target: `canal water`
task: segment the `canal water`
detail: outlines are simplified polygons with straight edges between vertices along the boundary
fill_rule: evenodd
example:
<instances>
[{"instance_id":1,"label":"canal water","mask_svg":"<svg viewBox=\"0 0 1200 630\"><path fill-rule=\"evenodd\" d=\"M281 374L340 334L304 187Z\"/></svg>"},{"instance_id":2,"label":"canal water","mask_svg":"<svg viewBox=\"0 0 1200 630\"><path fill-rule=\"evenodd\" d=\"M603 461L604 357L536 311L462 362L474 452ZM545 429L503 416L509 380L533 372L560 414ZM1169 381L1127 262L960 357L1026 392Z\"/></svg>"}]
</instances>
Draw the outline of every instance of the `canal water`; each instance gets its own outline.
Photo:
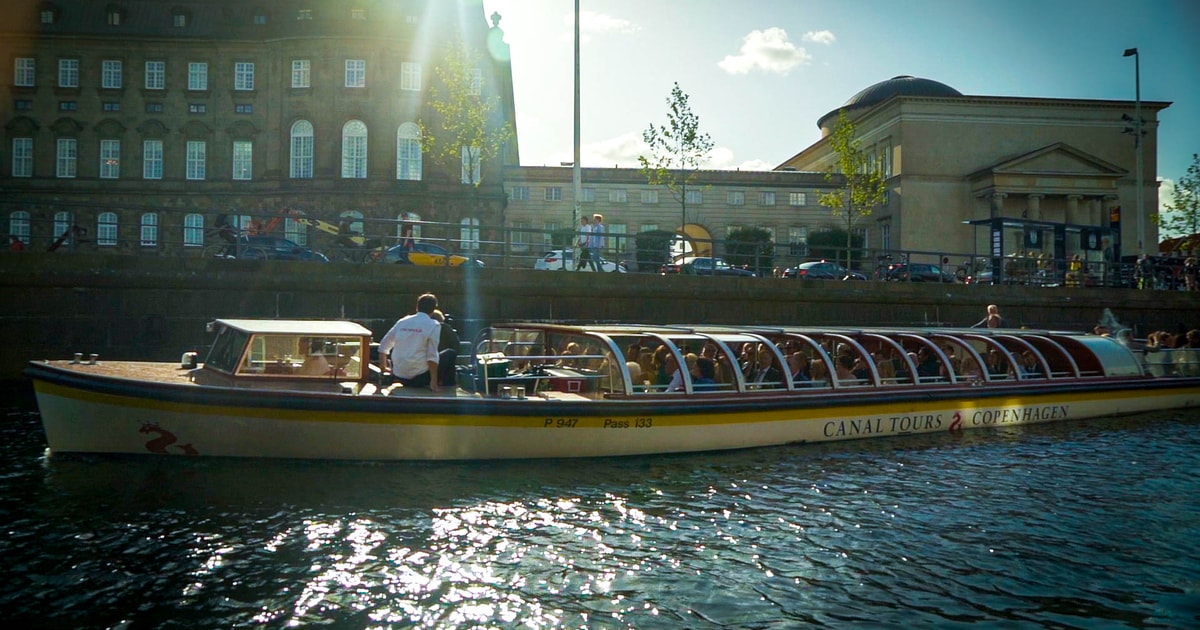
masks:
<instances>
[{"instance_id":1,"label":"canal water","mask_svg":"<svg viewBox=\"0 0 1200 630\"><path fill-rule=\"evenodd\" d=\"M14 627L89 628L375 627L688 628L897 627L1200 628L1200 418L1191 411L1053 425L712 454L592 460L417 464L207 460L172 457L46 459L38 417L23 404L8 407L0 431L0 553L6 572L0 592L0 617Z\"/></svg>"}]
</instances>

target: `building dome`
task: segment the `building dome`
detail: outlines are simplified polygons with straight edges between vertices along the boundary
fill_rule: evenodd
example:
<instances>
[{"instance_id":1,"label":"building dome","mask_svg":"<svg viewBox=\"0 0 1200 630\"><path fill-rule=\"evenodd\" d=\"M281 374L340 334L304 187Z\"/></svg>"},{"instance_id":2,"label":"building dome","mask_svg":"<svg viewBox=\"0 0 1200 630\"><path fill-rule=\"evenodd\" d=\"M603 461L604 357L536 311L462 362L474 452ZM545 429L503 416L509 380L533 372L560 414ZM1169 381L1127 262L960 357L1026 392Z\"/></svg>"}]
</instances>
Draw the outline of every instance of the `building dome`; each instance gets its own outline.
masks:
<instances>
[{"instance_id":1,"label":"building dome","mask_svg":"<svg viewBox=\"0 0 1200 630\"><path fill-rule=\"evenodd\" d=\"M905 75L879 82L867 87L848 99L844 105L828 113L818 121L818 126L827 132L826 123L836 117L839 110L853 111L874 106L896 96L945 97L962 97L962 93L955 89L938 81Z\"/></svg>"}]
</instances>

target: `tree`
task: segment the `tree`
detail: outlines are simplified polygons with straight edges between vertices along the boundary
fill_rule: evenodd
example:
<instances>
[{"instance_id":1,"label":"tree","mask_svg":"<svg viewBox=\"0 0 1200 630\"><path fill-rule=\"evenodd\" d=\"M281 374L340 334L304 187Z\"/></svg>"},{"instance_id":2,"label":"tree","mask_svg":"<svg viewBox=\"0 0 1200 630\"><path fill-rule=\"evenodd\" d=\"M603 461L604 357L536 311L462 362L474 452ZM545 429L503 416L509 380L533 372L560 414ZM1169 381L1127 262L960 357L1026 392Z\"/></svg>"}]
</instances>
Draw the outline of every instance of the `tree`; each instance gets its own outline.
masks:
<instances>
[{"instance_id":1,"label":"tree","mask_svg":"<svg viewBox=\"0 0 1200 630\"><path fill-rule=\"evenodd\" d=\"M856 127L841 110L838 115L838 120L829 138L829 145L838 158L826 174L827 181L833 181L836 173L843 175L843 184L839 189L819 196L819 203L831 209L833 216L840 218L846 232L845 247L845 259L847 268L851 268L852 236L860 220L871 215L875 207L883 204L886 200L886 182L882 172L882 164L873 168L868 151L861 149L861 140L855 137Z\"/></svg>"},{"instance_id":2,"label":"tree","mask_svg":"<svg viewBox=\"0 0 1200 630\"><path fill-rule=\"evenodd\" d=\"M857 252L862 244L862 238L839 228L817 230L809 235L807 241L809 258L830 259L837 259L838 249L844 249L848 237L850 240L852 252ZM853 264L846 264L847 269L853 269ZM860 258L851 258L851 263Z\"/></svg>"},{"instance_id":3,"label":"tree","mask_svg":"<svg viewBox=\"0 0 1200 630\"><path fill-rule=\"evenodd\" d=\"M676 82L667 101L668 111L666 125L658 126L652 124L643 132L643 139L649 148L650 156L639 156L638 160L649 184L656 186L665 186L681 205L681 233L686 223L687 191L698 176L697 170L701 162L714 147L708 134L700 132L699 118L690 109L687 96Z\"/></svg>"},{"instance_id":4,"label":"tree","mask_svg":"<svg viewBox=\"0 0 1200 630\"><path fill-rule=\"evenodd\" d=\"M761 276L769 276L773 263L774 249L770 233L762 228L743 228L729 234L726 244L725 257L726 261L732 265L746 267L754 271Z\"/></svg>"},{"instance_id":5,"label":"tree","mask_svg":"<svg viewBox=\"0 0 1200 630\"><path fill-rule=\"evenodd\" d=\"M653 230L638 233L635 238L637 256L636 261L638 270L657 270L662 263L668 260L671 243L676 237L673 233L663 230Z\"/></svg>"},{"instance_id":6,"label":"tree","mask_svg":"<svg viewBox=\"0 0 1200 630\"><path fill-rule=\"evenodd\" d=\"M481 57L464 47L452 46L449 52L434 69L434 77L426 103L435 116L418 120L421 149L435 163L452 172L455 165L461 168L462 182L477 189L482 182L482 164L495 159L514 135L511 123L501 119L500 98L487 90Z\"/></svg>"},{"instance_id":7,"label":"tree","mask_svg":"<svg viewBox=\"0 0 1200 630\"><path fill-rule=\"evenodd\" d=\"M1174 184L1174 201L1162 204L1166 211L1151 215L1158 225L1173 236L1189 236L1200 233L1200 155L1193 153L1193 161L1184 175Z\"/></svg>"}]
</instances>

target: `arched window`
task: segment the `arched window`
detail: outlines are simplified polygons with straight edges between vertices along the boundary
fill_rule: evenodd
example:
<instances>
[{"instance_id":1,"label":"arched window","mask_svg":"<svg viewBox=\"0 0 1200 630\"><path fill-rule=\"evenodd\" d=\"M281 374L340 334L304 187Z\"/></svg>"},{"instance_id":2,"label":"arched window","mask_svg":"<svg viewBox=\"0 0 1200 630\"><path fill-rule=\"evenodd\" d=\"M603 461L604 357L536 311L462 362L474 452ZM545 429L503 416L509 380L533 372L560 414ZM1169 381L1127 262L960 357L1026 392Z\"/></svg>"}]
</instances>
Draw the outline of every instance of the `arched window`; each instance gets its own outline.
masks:
<instances>
[{"instance_id":1,"label":"arched window","mask_svg":"<svg viewBox=\"0 0 1200 630\"><path fill-rule=\"evenodd\" d=\"M420 141L420 131L418 126L411 122L406 122L398 127L397 138L397 162L396 179L401 180L421 181L422 177L422 155Z\"/></svg>"},{"instance_id":2,"label":"arched window","mask_svg":"<svg viewBox=\"0 0 1200 630\"><path fill-rule=\"evenodd\" d=\"M115 246L118 242L118 217L116 213L112 212L104 212L99 215L97 221L96 241L98 246Z\"/></svg>"},{"instance_id":3,"label":"arched window","mask_svg":"<svg viewBox=\"0 0 1200 630\"><path fill-rule=\"evenodd\" d=\"M30 213L27 211L16 211L10 214L9 235L17 237L21 242L27 245L30 243Z\"/></svg>"},{"instance_id":4,"label":"arched window","mask_svg":"<svg viewBox=\"0 0 1200 630\"><path fill-rule=\"evenodd\" d=\"M143 247L155 247L158 243L158 217L157 213L149 212L141 215L140 234L140 242Z\"/></svg>"},{"instance_id":5,"label":"arched window","mask_svg":"<svg viewBox=\"0 0 1200 630\"><path fill-rule=\"evenodd\" d=\"M290 217L285 219L284 226L284 235L286 239L290 240L298 245L303 246L307 246L307 225L296 219Z\"/></svg>"},{"instance_id":6,"label":"arched window","mask_svg":"<svg viewBox=\"0 0 1200 630\"><path fill-rule=\"evenodd\" d=\"M73 239L69 233L73 220L70 212L66 211L59 211L54 214L53 238L56 240L65 234L67 235L62 244L65 245L70 245Z\"/></svg>"},{"instance_id":7,"label":"arched window","mask_svg":"<svg viewBox=\"0 0 1200 630\"><path fill-rule=\"evenodd\" d=\"M299 120L292 125L291 132L291 151L290 178L313 178L313 158L314 154L313 127L309 121Z\"/></svg>"},{"instance_id":8,"label":"arched window","mask_svg":"<svg viewBox=\"0 0 1200 630\"><path fill-rule=\"evenodd\" d=\"M195 212L184 216L184 229L183 238L185 247L196 247L203 246L204 242L204 216Z\"/></svg>"},{"instance_id":9,"label":"arched window","mask_svg":"<svg viewBox=\"0 0 1200 630\"><path fill-rule=\"evenodd\" d=\"M344 125L342 137L343 146L342 151L342 178L365 179L367 176L367 146L368 134L366 125L362 122L357 120L351 120Z\"/></svg>"},{"instance_id":10,"label":"arched window","mask_svg":"<svg viewBox=\"0 0 1200 630\"><path fill-rule=\"evenodd\" d=\"M472 218L466 218L461 221L460 238L460 248L465 251L479 249L480 232L479 227L480 223L478 219Z\"/></svg>"}]
</instances>

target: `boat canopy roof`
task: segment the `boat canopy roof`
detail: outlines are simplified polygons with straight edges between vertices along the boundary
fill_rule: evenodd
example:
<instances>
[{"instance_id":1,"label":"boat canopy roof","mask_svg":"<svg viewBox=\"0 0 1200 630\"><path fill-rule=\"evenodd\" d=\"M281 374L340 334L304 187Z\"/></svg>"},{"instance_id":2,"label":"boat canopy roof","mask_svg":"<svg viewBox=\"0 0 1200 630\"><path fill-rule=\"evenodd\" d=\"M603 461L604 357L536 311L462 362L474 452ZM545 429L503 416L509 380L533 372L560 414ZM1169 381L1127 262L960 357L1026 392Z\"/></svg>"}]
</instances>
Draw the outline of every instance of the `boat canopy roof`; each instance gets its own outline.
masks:
<instances>
[{"instance_id":1,"label":"boat canopy roof","mask_svg":"<svg viewBox=\"0 0 1200 630\"><path fill-rule=\"evenodd\" d=\"M317 336L372 336L372 331L357 323L348 321L322 320L286 320L264 319L216 319L213 324L234 329L251 334L293 334Z\"/></svg>"}]
</instances>

